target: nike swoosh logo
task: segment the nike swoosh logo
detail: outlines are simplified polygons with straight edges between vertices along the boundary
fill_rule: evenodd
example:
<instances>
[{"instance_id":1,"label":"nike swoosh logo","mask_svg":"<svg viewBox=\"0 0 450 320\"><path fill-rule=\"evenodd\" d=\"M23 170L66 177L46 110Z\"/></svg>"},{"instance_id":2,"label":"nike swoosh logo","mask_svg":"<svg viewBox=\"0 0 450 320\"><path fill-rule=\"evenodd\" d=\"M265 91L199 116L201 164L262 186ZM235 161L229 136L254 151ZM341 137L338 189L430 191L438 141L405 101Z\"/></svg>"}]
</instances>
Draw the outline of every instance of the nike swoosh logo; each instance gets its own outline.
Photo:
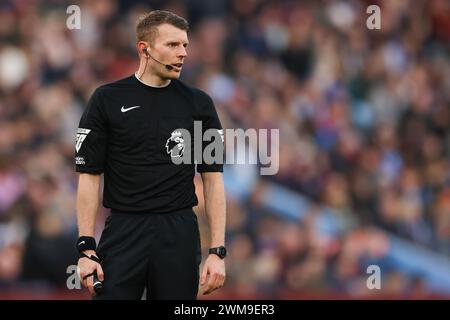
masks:
<instances>
[{"instance_id":1,"label":"nike swoosh logo","mask_svg":"<svg viewBox=\"0 0 450 320\"><path fill-rule=\"evenodd\" d=\"M85 241L84 241L83 241L78 244L80 245L85 243Z\"/></svg>"},{"instance_id":2,"label":"nike swoosh logo","mask_svg":"<svg viewBox=\"0 0 450 320\"><path fill-rule=\"evenodd\" d=\"M123 111L123 113L131 110L137 108L142 107L140 106L134 106L127 108L124 107L126 106L122 106L121 111L122 113Z\"/></svg>"}]
</instances>

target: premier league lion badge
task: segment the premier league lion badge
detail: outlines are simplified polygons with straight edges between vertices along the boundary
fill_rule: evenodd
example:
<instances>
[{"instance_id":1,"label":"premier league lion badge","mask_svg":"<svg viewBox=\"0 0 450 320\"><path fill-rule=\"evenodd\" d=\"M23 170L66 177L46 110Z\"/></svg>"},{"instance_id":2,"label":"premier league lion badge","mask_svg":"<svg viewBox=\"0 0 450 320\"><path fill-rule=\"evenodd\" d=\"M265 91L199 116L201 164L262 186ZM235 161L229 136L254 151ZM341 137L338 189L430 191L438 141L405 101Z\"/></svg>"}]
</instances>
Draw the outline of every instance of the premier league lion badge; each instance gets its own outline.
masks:
<instances>
[{"instance_id":1,"label":"premier league lion badge","mask_svg":"<svg viewBox=\"0 0 450 320\"><path fill-rule=\"evenodd\" d=\"M171 136L167 141L165 145L167 153L168 155L169 153L171 157L182 157L184 152L185 146L184 140L180 131L172 131Z\"/></svg>"}]
</instances>

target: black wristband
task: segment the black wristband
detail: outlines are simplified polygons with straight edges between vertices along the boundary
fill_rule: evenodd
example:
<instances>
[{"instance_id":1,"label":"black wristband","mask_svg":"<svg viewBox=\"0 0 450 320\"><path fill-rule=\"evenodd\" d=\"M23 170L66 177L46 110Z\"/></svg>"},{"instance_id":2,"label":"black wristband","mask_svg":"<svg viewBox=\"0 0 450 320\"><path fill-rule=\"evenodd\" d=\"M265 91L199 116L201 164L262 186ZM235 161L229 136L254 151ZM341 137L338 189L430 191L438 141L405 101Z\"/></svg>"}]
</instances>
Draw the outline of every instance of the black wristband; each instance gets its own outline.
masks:
<instances>
[{"instance_id":1,"label":"black wristband","mask_svg":"<svg viewBox=\"0 0 450 320\"><path fill-rule=\"evenodd\" d=\"M94 237L84 236L82 236L78 238L76 246L78 251L80 254L87 250L96 250L96 242Z\"/></svg>"}]
</instances>

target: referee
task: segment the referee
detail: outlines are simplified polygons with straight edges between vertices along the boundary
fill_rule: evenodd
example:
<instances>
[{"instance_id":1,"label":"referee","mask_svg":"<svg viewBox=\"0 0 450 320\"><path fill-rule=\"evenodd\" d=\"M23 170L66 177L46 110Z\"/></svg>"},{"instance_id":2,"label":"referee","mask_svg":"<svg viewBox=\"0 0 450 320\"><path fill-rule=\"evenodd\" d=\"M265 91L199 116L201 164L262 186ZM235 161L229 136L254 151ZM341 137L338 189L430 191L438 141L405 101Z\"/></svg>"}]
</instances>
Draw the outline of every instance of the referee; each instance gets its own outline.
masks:
<instances>
[{"instance_id":1,"label":"referee","mask_svg":"<svg viewBox=\"0 0 450 320\"><path fill-rule=\"evenodd\" d=\"M79 234L77 245L80 255L78 266L83 285L88 288L95 299L140 299L147 289L147 299L196 299L199 289L206 295L223 286L225 275L225 198L222 174L223 164L197 164L196 168L201 175L204 187L205 206L211 235L209 254L204 263L200 278L201 248L197 218L191 207L198 205L193 182L195 171L195 164L174 164L171 157L178 157L183 149L183 140L178 129L183 128L193 133L194 121L201 121L203 130L212 129L222 130L212 99L201 90L190 87L178 80L187 53L189 25L185 19L170 12L157 10L147 14L138 20L136 46L140 59L139 70L131 76L97 88L91 97L81 118L77 134L75 163L76 171L80 173L77 198L77 215ZM107 219L98 246L93 238L96 218L100 200L99 192L102 172L104 177L103 205L111 210L111 214ZM95 276L102 282L102 290L98 292L93 288Z\"/></svg>"}]
</instances>

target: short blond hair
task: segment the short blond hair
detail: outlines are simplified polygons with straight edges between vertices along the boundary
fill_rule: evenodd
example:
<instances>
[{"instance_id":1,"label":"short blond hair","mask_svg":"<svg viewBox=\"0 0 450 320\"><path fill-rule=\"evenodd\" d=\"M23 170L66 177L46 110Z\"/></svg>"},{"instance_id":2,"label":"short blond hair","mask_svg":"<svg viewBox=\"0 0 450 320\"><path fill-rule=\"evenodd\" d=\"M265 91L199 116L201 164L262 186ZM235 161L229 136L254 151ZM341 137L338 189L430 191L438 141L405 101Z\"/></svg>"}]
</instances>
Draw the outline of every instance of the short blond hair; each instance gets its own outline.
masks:
<instances>
[{"instance_id":1,"label":"short blond hair","mask_svg":"<svg viewBox=\"0 0 450 320\"><path fill-rule=\"evenodd\" d=\"M173 26L182 30L189 31L189 25L186 19L175 14L171 12L162 10L154 10L140 17L139 17L136 28L136 33L137 41L148 41L151 45L157 34L157 26L164 24L169 24Z\"/></svg>"}]
</instances>

